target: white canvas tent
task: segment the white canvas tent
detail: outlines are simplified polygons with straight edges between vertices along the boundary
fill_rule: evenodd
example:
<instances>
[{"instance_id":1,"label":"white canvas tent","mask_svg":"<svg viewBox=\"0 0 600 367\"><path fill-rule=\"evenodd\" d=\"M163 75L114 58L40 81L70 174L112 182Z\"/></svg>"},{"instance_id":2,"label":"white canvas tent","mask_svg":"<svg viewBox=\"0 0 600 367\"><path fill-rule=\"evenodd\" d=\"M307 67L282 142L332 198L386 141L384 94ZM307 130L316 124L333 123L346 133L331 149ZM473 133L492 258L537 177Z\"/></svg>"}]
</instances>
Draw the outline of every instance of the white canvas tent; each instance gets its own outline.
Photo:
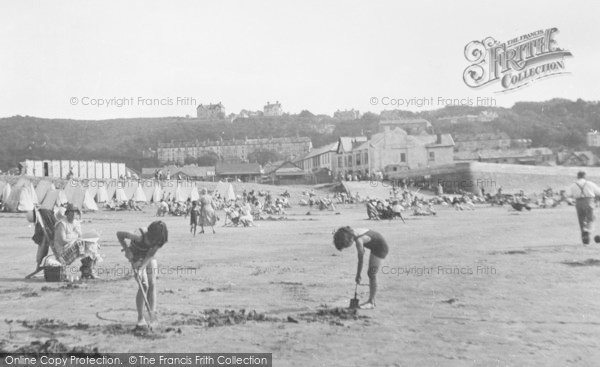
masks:
<instances>
[{"instance_id":1,"label":"white canvas tent","mask_svg":"<svg viewBox=\"0 0 600 367\"><path fill-rule=\"evenodd\" d=\"M139 185L137 182L133 181L126 181L123 186L124 191L127 198L133 198L134 195Z\"/></svg>"},{"instance_id":2,"label":"white canvas tent","mask_svg":"<svg viewBox=\"0 0 600 367\"><path fill-rule=\"evenodd\" d=\"M115 200L120 203L120 202L124 202L128 201L128 197L127 197L125 192L123 188L121 187L117 187L114 196Z\"/></svg>"},{"instance_id":3,"label":"white canvas tent","mask_svg":"<svg viewBox=\"0 0 600 367\"><path fill-rule=\"evenodd\" d=\"M225 199L228 200L236 200L236 196L233 187L234 186L230 183L224 196Z\"/></svg>"},{"instance_id":4,"label":"white canvas tent","mask_svg":"<svg viewBox=\"0 0 600 367\"><path fill-rule=\"evenodd\" d=\"M224 182L220 181L217 185L214 191L214 192L218 192L223 198L225 196L228 190L228 185L230 185L226 182Z\"/></svg>"},{"instance_id":5,"label":"white canvas tent","mask_svg":"<svg viewBox=\"0 0 600 367\"><path fill-rule=\"evenodd\" d=\"M77 189L80 185L72 181L68 181L63 190L66 196L69 203L74 203L75 199L74 197L76 194L78 190Z\"/></svg>"},{"instance_id":6,"label":"white canvas tent","mask_svg":"<svg viewBox=\"0 0 600 367\"><path fill-rule=\"evenodd\" d=\"M7 201L9 197L12 190L10 184L6 182L2 182L1 184L0 182L0 186L2 186L0 193L0 199L3 201Z\"/></svg>"},{"instance_id":7,"label":"white canvas tent","mask_svg":"<svg viewBox=\"0 0 600 367\"><path fill-rule=\"evenodd\" d=\"M39 203L36 191L34 186L33 183L30 182L27 187L28 192L29 191L33 204L36 205Z\"/></svg>"},{"instance_id":8,"label":"white canvas tent","mask_svg":"<svg viewBox=\"0 0 600 367\"><path fill-rule=\"evenodd\" d=\"M143 190L141 185L138 184L133 195L132 196L133 201L136 202L146 202L148 201L146 196Z\"/></svg>"},{"instance_id":9,"label":"white canvas tent","mask_svg":"<svg viewBox=\"0 0 600 367\"><path fill-rule=\"evenodd\" d=\"M153 202L154 185L152 181L148 180L147 181L143 181L141 185L148 202Z\"/></svg>"},{"instance_id":10,"label":"white canvas tent","mask_svg":"<svg viewBox=\"0 0 600 367\"><path fill-rule=\"evenodd\" d=\"M163 199L164 194L162 189L161 188L158 184L154 186L153 191L151 198L152 202L156 203Z\"/></svg>"},{"instance_id":11,"label":"white canvas tent","mask_svg":"<svg viewBox=\"0 0 600 367\"><path fill-rule=\"evenodd\" d=\"M180 184L177 184L177 186L175 192L175 201L178 202L185 202L187 198L187 195L184 194L184 191Z\"/></svg>"},{"instance_id":12,"label":"white canvas tent","mask_svg":"<svg viewBox=\"0 0 600 367\"><path fill-rule=\"evenodd\" d=\"M41 180L37 185L35 189L37 197L37 199L39 203L43 203L45 197L47 193L51 188L53 189L55 188L54 184L50 181L46 180Z\"/></svg>"},{"instance_id":13,"label":"white canvas tent","mask_svg":"<svg viewBox=\"0 0 600 367\"><path fill-rule=\"evenodd\" d=\"M56 206L61 206L66 204L67 202L66 196L63 190L57 190L53 188L48 190L41 205L42 208L51 210Z\"/></svg>"},{"instance_id":14,"label":"white canvas tent","mask_svg":"<svg viewBox=\"0 0 600 367\"><path fill-rule=\"evenodd\" d=\"M112 181L107 181L109 182L105 182L105 190L107 194L107 201L111 198L115 197L116 189L117 189L116 182Z\"/></svg>"},{"instance_id":15,"label":"white canvas tent","mask_svg":"<svg viewBox=\"0 0 600 367\"><path fill-rule=\"evenodd\" d=\"M34 199L35 191L32 184L28 180L20 179L11 191L11 192L6 201L6 207L8 211L13 212L24 212L33 210L35 204Z\"/></svg>"},{"instance_id":16,"label":"white canvas tent","mask_svg":"<svg viewBox=\"0 0 600 367\"><path fill-rule=\"evenodd\" d=\"M191 201L198 201L200 197L198 190L199 189L195 186L193 186L190 193L189 197Z\"/></svg>"},{"instance_id":17,"label":"white canvas tent","mask_svg":"<svg viewBox=\"0 0 600 367\"><path fill-rule=\"evenodd\" d=\"M100 186L99 186L96 192L95 199L96 202L99 203L104 203L108 201L110 199L109 198L108 194L104 185Z\"/></svg>"},{"instance_id":18,"label":"white canvas tent","mask_svg":"<svg viewBox=\"0 0 600 367\"><path fill-rule=\"evenodd\" d=\"M84 195L81 207L83 210L92 211L97 211L98 207L96 203L93 199L93 197L89 190L89 188L87 189L84 188Z\"/></svg>"}]
</instances>

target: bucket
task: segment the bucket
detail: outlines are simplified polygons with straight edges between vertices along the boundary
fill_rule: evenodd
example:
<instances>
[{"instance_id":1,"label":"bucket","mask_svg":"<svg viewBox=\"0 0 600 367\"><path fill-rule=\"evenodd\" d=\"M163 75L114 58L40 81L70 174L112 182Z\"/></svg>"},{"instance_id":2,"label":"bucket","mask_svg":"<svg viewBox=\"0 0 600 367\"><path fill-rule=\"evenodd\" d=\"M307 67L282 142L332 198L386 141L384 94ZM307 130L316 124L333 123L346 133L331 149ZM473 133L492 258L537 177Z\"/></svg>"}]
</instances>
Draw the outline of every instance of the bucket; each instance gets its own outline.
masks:
<instances>
[{"instance_id":1,"label":"bucket","mask_svg":"<svg viewBox=\"0 0 600 367\"><path fill-rule=\"evenodd\" d=\"M55 266L51 267L44 267L44 275L45 281L50 282L59 282L64 280L65 276L65 271L64 267L60 266L57 267Z\"/></svg>"}]
</instances>

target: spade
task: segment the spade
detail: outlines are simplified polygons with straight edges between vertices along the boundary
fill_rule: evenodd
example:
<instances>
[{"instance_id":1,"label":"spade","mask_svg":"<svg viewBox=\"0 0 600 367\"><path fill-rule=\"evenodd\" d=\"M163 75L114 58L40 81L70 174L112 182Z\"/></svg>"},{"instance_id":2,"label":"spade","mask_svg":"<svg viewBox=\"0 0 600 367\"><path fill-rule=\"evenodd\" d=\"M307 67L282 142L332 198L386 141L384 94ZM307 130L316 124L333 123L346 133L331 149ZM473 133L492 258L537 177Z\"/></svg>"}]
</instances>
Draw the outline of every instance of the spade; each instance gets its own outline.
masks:
<instances>
[{"instance_id":1,"label":"spade","mask_svg":"<svg viewBox=\"0 0 600 367\"><path fill-rule=\"evenodd\" d=\"M354 309L358 308L359 306L359 300L357 297L357 290L358 282L355 287L355 291L354 298L350 300L350 304L349 308Z\"/></svg>"}]
</instances>

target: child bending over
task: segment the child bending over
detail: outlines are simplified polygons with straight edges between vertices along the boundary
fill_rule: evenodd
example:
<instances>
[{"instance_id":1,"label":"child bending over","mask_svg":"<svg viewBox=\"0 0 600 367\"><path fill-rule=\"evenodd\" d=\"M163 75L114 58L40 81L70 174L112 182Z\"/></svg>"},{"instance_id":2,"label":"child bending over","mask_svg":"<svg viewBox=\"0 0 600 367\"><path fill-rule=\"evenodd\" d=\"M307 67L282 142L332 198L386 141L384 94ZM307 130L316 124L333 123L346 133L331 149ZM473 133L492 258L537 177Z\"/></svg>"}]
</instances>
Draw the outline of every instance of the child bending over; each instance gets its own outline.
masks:
<instances>
[{"instance_id":1,"label":"child bending over","mask_svg":"<svg viewBox=\"0 0 600 367\"><path fill-rule=\"evenodd\" d=\"M370 290L369 299L364 304L360 305L360 309L371 309L375 308L375 298L377 287L376 275L380 267L382 262L388 254L389 248L385 240L382 235L375 231L361 228L353 229L348 226L339 228L335 233L333 240L335 247L339 250L350 247L353 243L357 247L358 259L357 271L355 280L357 284L360 284L365 248L370 250L368 270L369 284Z\"/></svg>"}]
</instances>

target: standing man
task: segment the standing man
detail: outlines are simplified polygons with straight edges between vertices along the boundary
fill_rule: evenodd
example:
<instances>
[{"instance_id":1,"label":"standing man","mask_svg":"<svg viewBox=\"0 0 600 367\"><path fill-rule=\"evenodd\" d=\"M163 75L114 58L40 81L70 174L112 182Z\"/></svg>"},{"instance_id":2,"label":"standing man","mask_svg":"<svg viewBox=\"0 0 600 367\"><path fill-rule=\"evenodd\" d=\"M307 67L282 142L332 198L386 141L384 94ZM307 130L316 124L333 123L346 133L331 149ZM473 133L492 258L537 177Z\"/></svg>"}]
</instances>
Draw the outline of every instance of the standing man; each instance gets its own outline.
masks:
<instances>
[{"instance_id":1,"label":"standing man","mask_svg":"<svg viewBox=\"0 0 600 367\"><path fill-rule=\"evenodd\" d=\"M570 195L576 199L576 209L581 232L582 240L583 244L585 245L589 244L590 234L594 219L593 207L595 196L600 194L600 188L595 183L586 180L585 176L586 176L585 172L581 171L577 173L577 181L570 188Z\"/></svg>"}]
</instances>

